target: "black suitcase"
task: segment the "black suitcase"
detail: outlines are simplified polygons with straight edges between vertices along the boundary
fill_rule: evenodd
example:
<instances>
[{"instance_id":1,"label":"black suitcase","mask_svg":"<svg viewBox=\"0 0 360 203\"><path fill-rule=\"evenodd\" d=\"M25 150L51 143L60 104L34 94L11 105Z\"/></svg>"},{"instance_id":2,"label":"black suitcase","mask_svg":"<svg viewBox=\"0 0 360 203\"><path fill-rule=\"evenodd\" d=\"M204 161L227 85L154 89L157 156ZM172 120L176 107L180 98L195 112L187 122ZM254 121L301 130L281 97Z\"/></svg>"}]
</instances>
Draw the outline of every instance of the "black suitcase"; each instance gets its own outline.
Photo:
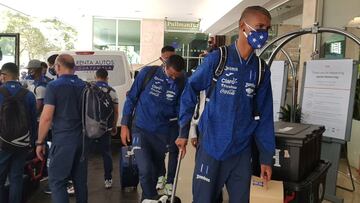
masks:
<instances>
[{"instance_id":1,"label":"black suitcase","mask_svg":"<svg viewBox=\"0 0 360 203\"><path fill-rule=\"evenodd\" d=\"M139 173L135 158L134 152L132 146L124 146L121 148L120 163L120 168L119 166L120 174L120 184L122 189L129 188L131 188L136 189L139 183Z\"/></svg>"},{"instance_id":2,"label":"black suitcase","mask_svg":"<svg viewBox=\"0 0 360 203\"><path fill-rule=\"evenodd\" d=\"M322 135L325 130L326 129L322 126L295 123L275 122L276 142L276 152L274 157L273 174L272 179L277 180L295 182L301 181L309 175L317 166L320 161L321 149L321 143Z\"/></svg>"},{"instance_id":3,"label":"black suitcase","mask_svg":"<svg viewBox=\"0 0 360 203\"><path fill-rule=\"evenodd\" d=\"M299 182L284 182L284 191L285 199L284 203L321 203L324 198L326 182L327 171L331 165L330 162L320 161L314 171L307 177L303 181Z\"/></svg>"}]
</instances>

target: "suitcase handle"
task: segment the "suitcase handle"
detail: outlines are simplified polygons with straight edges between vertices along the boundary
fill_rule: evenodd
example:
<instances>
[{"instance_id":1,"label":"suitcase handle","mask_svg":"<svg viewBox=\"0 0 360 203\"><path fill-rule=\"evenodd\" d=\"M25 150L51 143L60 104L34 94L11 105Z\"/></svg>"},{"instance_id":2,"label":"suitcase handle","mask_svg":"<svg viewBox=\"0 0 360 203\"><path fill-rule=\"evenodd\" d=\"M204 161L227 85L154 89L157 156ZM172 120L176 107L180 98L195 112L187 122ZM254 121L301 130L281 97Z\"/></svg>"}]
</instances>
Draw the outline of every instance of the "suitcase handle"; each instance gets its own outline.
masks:
<instances>
[{"instance_id":1,"label":"suitcase handle","mask_svg":"<svg viewBox=\"0 0 360 203\"><path fill-rule=\"evenodd\" d=\"M171 198L171 203L174 203L175 199L176 192L178 180L179 173L180 171L180 167L182 159L182 150L179 150L178 160L176 170L174 181L172 193Z\"/></svg>"}]
</instances>

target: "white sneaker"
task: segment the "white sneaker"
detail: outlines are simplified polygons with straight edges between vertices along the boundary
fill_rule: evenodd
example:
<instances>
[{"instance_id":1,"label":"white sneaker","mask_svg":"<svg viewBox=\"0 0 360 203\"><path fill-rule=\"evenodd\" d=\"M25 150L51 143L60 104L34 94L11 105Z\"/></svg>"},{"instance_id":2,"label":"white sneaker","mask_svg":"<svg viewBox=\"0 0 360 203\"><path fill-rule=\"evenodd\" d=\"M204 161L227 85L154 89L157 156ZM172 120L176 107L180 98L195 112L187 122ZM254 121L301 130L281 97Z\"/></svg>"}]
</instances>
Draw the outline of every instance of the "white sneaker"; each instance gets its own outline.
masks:
<instances>
[{"instance_id":1,"label":"white sneaker","mask_svg":"<svg viewBox=\"0 0 360 203\"><path fill-rule=\"evenodd\" d=\"M166 182L166 177L162 176L161 175L158 179L158 181L156 187L157 190L161 190L164 189Z\"/></svg>"},{"instance_id":2,"label":"white sneaker","mask_svg":"<svg viewBox=\"0 0 360 203\"><path fill-rule=\"evenodd\" d=\"M74 195L75 194L75 190L73 184L72 183L68 186L67 187L67 193L70 195Z\"/></svg>"},{"instance_id":3,"label":"white sneaker","mask_svg":"<svg viewBox=\"0 0 360 203\"><path fill-rule=\"evenodd\" d=\"M104 184L106 189L108 189L112 188L112 179L108 179L110 180L105 180Z\"/></svg>"},{"instance_id":4,"label":"white sneaker","mask_svg":"<svg viewBox=\"0 0 360 203\"><path fill-rule=\"evenodd\" d=\"M164 190L164 194L170 196L172 195L173 189L173 184L166 184Z\"/></svg>"}]
</instances>

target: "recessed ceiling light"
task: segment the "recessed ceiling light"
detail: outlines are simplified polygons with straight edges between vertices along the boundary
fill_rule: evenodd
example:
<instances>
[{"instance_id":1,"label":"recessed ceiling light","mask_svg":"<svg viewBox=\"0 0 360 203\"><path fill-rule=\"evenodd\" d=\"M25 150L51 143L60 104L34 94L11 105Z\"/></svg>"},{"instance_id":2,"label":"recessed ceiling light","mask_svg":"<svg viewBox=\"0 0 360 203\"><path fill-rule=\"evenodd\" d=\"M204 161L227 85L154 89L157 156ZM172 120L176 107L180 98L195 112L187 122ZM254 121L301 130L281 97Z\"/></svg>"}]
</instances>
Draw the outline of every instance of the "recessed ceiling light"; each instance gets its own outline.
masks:
<instances>
[{"instance_id":1,"label":"recessed ceiling light","mask_svg":"<svg viewBox=\"0 0 360 203\"><path fill-rule=\"evenodd\" d=\"M135 10L135 13L139 13L143 11L137 10Z\"/></svg>"},{"instance_id":2,"label":"recessed ceiling light","mask_svg":"<svg viewBox=\"0 0 360 203\"><path fill-rule=\"evenodd\" d=\"M187 15L193 15L193 13L187 13Z\"/></svg>"}]
</instances>

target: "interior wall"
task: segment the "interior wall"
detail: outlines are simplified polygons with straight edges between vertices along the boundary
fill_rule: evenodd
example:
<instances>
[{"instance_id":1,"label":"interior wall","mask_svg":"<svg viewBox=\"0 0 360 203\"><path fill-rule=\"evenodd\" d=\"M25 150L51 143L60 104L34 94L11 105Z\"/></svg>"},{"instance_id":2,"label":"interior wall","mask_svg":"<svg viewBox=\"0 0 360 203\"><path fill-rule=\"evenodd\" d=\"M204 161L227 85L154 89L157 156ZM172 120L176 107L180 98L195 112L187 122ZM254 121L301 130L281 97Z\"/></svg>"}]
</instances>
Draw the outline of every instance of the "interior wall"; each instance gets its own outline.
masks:
<instances>
[{"instance_id":1,"label":"interior wall","mask_svg":"<svg viewBox=\"0 0 360 203\"><path fill-rule=\"evenodd\" d=\"M164 28L165 24L163 20L143 19L141 23L140 49L140 62L141 64L145 64L150 62L160 57L161 48L163 47L164 43Z\"/></svg>"}]
</instances>

